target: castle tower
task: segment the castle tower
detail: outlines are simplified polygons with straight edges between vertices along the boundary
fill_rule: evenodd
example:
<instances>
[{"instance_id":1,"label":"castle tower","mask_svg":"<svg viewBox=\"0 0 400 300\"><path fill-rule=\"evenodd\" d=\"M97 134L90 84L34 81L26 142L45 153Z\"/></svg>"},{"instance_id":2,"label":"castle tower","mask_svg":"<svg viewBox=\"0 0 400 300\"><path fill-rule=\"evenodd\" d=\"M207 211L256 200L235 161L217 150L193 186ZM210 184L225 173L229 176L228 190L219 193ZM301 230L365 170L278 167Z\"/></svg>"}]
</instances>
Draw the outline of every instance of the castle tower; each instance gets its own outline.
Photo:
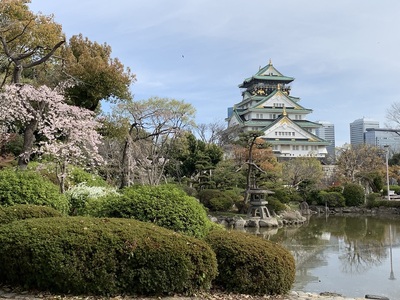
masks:
<instances>
[{"instance_id":1,"label":"castle tower","mask_svg":"<svg viewBox=\"0 0 400 300\"><path fill-rule=\"evenodd\" d=\"M306 120L307 116L313 110L305 108L299 104L300 98L291 96L290 93L291 89L290 84L295 78L285 76L274 67L271 61L264 67L259 69L256 74L244 80L239 86L242 90L242 100L229 109L229 114L227 119L228 127L232 127L237 126L246 131L258 130L264 133L261 137L272 145L275 155L279 158L306 157L311 157L324 158L327 153L326 147L330 143L316 135L316 129L322 125L320 124Z\"/></svg>"}]
</instances>

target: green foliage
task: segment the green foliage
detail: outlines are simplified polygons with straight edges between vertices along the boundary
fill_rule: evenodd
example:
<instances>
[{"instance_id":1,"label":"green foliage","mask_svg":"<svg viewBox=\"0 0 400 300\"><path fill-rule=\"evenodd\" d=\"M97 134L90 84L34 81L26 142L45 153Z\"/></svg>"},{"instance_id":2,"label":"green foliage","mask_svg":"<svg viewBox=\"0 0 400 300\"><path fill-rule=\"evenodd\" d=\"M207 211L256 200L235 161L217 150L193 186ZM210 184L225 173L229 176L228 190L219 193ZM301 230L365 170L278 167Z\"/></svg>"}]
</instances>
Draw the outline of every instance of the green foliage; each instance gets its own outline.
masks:
<instances>
[{"instance_id":1,"label":"green foliage","mask_svg":"<svg viewBox=\"0 0 400 300\"><path fill-rule=\"evenodd\" d=\"M334 192L320 191L318 195L318 204L321 205L325 205L325 204L329 207L344 207L346 203L345 204L345 199L342 193L338 192Z\"/></svg>"},{"instance_id":2,"label":"green foliage","mask_svg":"<svg viewBox=\"0 0 400 300\"><path fill-rule=\"evenodd\" d=\"M271 190L274 192L273 196L281 202L284 203L289 203L290 199L290 193L289 189L283 188L275 188Z\"/></svg>"},{"instance_id":3,"label":"green foliage","mask_svg":"<svg viewBox=\"0 0 400 300\"><path fill-rule=\"evenodd\" d=\"M199 237L203 237L209 230L211 226L211 222L208 218L204 207L194 198L189 196L180 189L172 185L150 186L141 186L138 185L123 189L123 196L109 196L105 199L99 215L106 217L131 218L147 222L151 222L163 227L192 236Z\"/></svg>"},{"instance_id":4,"label":"green foliage","mask_svg":"<svg viewBox=\"0 0 400 300\"><path fill-rule=\"evenodd\" d=\"M90 215L95 214L96 206L100 205L102 199L98 199L109 195L114 196L119 196L115 188L100 186L89 186L84 182L74 186L66 191L65 195L68 199L70 208L69 215Z\"/></svg>"},{"instance_id":5,"label":"green foliage","mask_svg":"<svg viewBox=\"0 0 400 300\"><path fill-rule=\"evenodd\" d=\"M345 199L346 206L359 206L363 204L364 203L365 193L364 195L364 190L360 185L352 183L349 183L344 186L343 193L343 195Z\"/></svg>"},{"instance_id":6,"label":"green foliage","mask_svg":"<svg viewBox=\"0 0 400 300\"><path fill-rule=\"evenodd\" d=\"M224 195L223 195L210 199L208 209L209 207L210 211L215 211L223 212L231 210L234 203L234 202L231 198Z\"/></svg>"},{"instance_id":7,"label":"green foliage","mask_svg":"<svg viewBox=\"0 0 400 300\"><path fill-rule=\"evenodd\" d=\"M287 207L279 200L273 196L268 196L266 200L268 201L267 207L270 212L274 211L275 213L279 214L279 212L286 210Z\"/></svg>"},{"instance_id":8,"label":"green foliage","mask_svg":"<svg viewBox=\"0 0 400 300\"><path fill-rule=\"evenodd\" d=\"M376 200L374 203L373 207L387 207L396 208L400 208L400 201L384 200Z\"/></svg>"},{"instance_id":9,"label":"green foliage","mask_svg":"<svg viewBox=\"0 0 400 300\"><path fill-rule=\"evenodd\" d=\"M172 293L192 293L209 288L216 275L217 269L215 254L205 242L147 223L124 219L109 219L73 217L23 220L0 226L0 282L15 285L20 285L26 288L59 293L78 294L111 295L123 294L136 295L160 295Z\"/></svg>"},{"instance_id":10,"label":"green foliage","mask_svg":"<svg viewBox=\"0 0 400 300\"><path fill-rule=\"evenodd\" d=\"M326 191L329 192L337 192L342 193L343 189L343 187L341 186L331 186L327 188Z\"/></svg>"},{"instance_id":11,"label":"green foliage","mask_svg":"<svg viewBox=\"0 0 400 300\"><path fill-rule=\"evenodd\" d=\"M68 177L70 185L73 186L84 183L87 186L107 187L108 185L104 179L98 175L92 174L79 167L74 166L73 168L72 166L70 173Z\"/></svg>"},{"instance_id":12,"label":"green foliage","mask_svg":"<svg viewBox=\"0 0 400 300\"><path fill-rule=\"evenodd\" d=\"M6 153L10 153L14 155L16 157L21 154L23 145L23 135L19 134L14 134L12 138L8 141L4 147L4 152Z\"/></svg>"},{"instance_id":13,"label":"green foliage","mask_svg":"<svg viewBox=\"0 0 400 300\"><path fill-rule=\"evenodd\" d=\"M389 166L398 165L400 165L400 153L394 153L390 159L388 161Z\"/></svg>"},{"instance_id":14,"label":"green foliage","mask_svg":"<svg viewBox=\"0 0 400 300\"><path fill-rule=\"evenodd\" d=\"M395 192L395 194L400 194L400 186L398 185L391 185L390 184L389 189ZM385 196L387 195L387 186L384 186L382 189L382 195Z\"/></svg>"},{"instance_id":15,"label":"green foliage","mask_svg":"<svg viewBox=\"0 0 400 300\"><path fill-rule=\"evenodd\" d=\"M198 192L198 197L203 205L211 211L220 211L222 212L231 210L234 203L239 200L237 194L233 191L222 191L215 189L206 189Z\"/></svg>"},{"instance_id":16,"label":"green foliage","mask_svg":"<svg viewBox=\"0 0 400 300\"><path fill-rule=\"evenodd\" d=\"M246 181L246 179L242 172L237 172L238 167L233 160L224 159L217 164L212 174L212 179L215 183L215 187L221 189L232 188L230 187L238 186L242 183Z\"/></svg>"},{"instance_id":17,"label":"green foliage","mask_svg":"<svg viewBox=\"0 0 400 300\"><path fill-rule=\"evenodd\" d=\"M371 193L367 195L367 206L368 208L372 208L375 207L379 200L381 200L381 195L378 193Z\"/></svg>"},{"instance_id":18,"label":"green foliage","mask_svg":"<svg viewBox=\"0 0 400 300\"><path fill-rule=\"evenodd\" d=\"M290 290L295 278L295 262L291 253L281 246L256 236L235 231L212 230L205 240L209 243L216 254L218 263L218 275L214 283L229 292L261 295L270 294L285 294Z\"/></svg>"},{"instance_id":19,"label":"green foliage","mask_svg":"<svg viewBox=\"0 0 400 300\"><path fill-rule=\"evenodd\" d=\"M10 206L4 207L6 206L0 206L0 224L6 224L18 220L33 218L59 217L63 215L60 212L50 207L33 205L25 204L15 204L17 205Z\"/></svg>"},{"instance_id":20,"label":"green foliage","mask_svg":"<svg viewBox=\"0 0 400 300\"><path fill-rule=\"evenodd\" d=\"M59 193L59 190L57 186L44 178L39 174L35 172L27 170L23 171L19 170L15 171L11 169L0 170L0 205L7 206L17 204L29 204L49 206L54 208L60 212L67 213L69 208L67 199Z\"/></svg>"}]
</instances>

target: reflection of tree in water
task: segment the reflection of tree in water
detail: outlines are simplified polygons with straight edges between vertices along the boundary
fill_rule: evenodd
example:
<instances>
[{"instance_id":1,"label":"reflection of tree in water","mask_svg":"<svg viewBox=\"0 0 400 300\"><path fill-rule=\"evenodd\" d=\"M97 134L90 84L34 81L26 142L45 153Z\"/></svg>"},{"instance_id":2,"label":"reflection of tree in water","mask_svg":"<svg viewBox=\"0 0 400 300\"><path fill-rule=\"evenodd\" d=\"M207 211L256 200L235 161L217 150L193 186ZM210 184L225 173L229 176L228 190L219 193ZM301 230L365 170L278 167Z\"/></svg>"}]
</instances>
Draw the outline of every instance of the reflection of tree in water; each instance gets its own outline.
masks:
<instances>
[{"instance_id":1,"label":"reflection of tree in water","mask_svg":"<svg viewBox=\"0 0 400 300\"><path fill-rule=\"evenodd\" d=\"M364 272L374 266L377 266L381 264L383 259L387 257L386 250L383 243L377 242L367 242L360 240L347 240L344 249L344 253L338 257L342 263L342 272L347 273L360 273Z\"/></svg>"},{"instance_id":2,"label":"reflection of tree in water","mask_svg":"<svg viewBox=\"0 0 400 300\"><path fill-rule=\"evenodd\" d=\"M342 263L342 271L346 273L362 273L374 266L377 266L381 264L383 259L387 257L386 249L384 246L384 224L367 218L362 218L348 217L346 220L346 224L344 228L344 246L342 249L343 253L338 257Z\"/></svg>"}]
</instances>

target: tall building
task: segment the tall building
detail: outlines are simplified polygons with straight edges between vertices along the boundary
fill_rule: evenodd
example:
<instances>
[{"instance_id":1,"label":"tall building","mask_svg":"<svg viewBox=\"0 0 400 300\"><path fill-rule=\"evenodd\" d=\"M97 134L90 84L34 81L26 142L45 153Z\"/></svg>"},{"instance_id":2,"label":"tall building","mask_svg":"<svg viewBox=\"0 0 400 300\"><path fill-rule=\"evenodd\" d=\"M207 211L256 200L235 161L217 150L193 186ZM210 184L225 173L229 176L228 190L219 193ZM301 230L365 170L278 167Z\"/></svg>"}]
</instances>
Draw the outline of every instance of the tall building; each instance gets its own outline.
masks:
<instances>
[{"instance_id":1,"label":"tall building","mask_svg":"<svg viewBox=\"0 0 400 300\"><path fill-rule=\"evenodd\" d=\"M365 143L365 134L367 129L370 128L379 128L379 122L375 120L363 117L364 118L358 119L356 120L351 123L350 124L350 144L353 146L363 144Z\"/></svg>"},{"instance_id":2,"label":"tall building","mask_svg":"<svg viewBox=\"0 0 400 300\"><path fill-rule=\"evenodd\" d=\"M335 162L335 129L334 124L326 121L317 121L315 122L322 125L322 127L316 128L316 135L322 139L330 143L326 146L328 154L327 153L328 159L331 163Z\"/></svg>"},{"instance_id":3,"label":"tall building","mask_svg":"<svg viewBox=\"0 0 400 300\"><path fill-rule=\"evenodd\" d=\"M325 158L328 152L326 148L330 143L321 138L316 135L316 129L323 125L314 122L308 121L306 116L313 111L298 104L301 98L290 96L290 84L295 78L285 76L276 69L271 61L264 67L259 69L257 73L243 81L239 86L242 90L242 100L229 109L227 118L228 128L236 126L241 128L245 131L259 130L263 132L262 138L271 144L275 154L278 158L305 157L310 157Z\"/></svg>"},{"instance_id":4,"label":"tall building","mask_svg":"<svg viewBox=\"0 0 400 300\"><path fill-rule=\"evenodd\" d=\"M396 153L400 153L400 129L376 128L367 128L365 134L365 143L371 145L383 148L383 147L388 146L391 154Z\"/></svg>"}]
</instances>

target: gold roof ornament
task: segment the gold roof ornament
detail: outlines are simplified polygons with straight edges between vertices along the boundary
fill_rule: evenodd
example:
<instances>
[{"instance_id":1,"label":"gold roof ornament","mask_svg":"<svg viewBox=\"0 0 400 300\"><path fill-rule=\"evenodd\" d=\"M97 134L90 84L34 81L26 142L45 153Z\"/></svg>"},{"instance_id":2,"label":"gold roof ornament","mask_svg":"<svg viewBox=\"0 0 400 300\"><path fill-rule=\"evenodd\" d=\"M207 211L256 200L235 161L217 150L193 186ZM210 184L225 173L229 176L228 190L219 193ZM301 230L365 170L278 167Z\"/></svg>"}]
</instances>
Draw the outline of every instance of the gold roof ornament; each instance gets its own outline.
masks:
<instances>
[{"instance_id":1,"label":"gold roof ornament","mask_svg":"<svg viewBox=\"0 0 400 300\"><path fill-rule=\"evenodd\" d=\"M282 115L285 117L287 117L287 114L285 105L283 105L283 111Z\"/></svg>"}]
</instances>

